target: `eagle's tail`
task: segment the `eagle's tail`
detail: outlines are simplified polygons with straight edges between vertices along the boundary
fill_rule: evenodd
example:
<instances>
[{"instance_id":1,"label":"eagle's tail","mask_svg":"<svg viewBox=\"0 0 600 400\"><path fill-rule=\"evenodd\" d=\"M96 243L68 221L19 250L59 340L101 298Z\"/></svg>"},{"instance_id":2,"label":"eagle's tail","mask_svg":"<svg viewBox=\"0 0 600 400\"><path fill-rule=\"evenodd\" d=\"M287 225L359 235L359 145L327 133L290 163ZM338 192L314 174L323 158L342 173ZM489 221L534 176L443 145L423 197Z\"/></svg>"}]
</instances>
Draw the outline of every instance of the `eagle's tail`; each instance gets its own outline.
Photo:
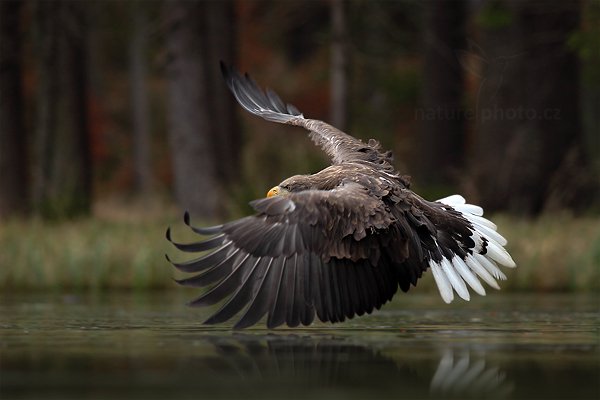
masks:
<instances>
[{"instance_id":1,"label":"eagle's tail","mask_svg":"<svg viewBox=\"0 0 600 400\"><path fill-rule=\"evenodd\" d=\"M485 295L485 291L480 283L478 277L495 289L500 289L497 280L505 280L506 276L497 265L512 268L517 267L510 254L504 249L508 241L497 232L497 227L494 223L483 217L483 209L478 206L466 203L465 199L459 195L453 195L436 201L451 207L458 212L470 223L469 229L472 233L471 238L475 243L475 247L463 258L455 254L451 259L443 258L438 262L431 260L430 266L441 296L445 302L450 303L453 299L455 291L462 299L469 300L469 294L465 282L476 292L481 295Z\"/></svg>"}]
</instances>

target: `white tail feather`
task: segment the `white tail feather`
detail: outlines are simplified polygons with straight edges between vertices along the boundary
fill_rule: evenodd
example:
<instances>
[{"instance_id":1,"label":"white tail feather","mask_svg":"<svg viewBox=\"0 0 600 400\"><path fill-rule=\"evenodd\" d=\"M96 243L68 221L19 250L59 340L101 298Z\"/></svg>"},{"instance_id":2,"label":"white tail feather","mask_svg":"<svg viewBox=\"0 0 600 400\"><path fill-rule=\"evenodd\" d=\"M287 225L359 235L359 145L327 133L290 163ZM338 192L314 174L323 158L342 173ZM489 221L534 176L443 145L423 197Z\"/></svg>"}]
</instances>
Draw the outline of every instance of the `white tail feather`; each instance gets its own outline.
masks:
<instances>
[{"instance_id":1,"label":"white tail feather","mask_svg":"<svg viewBox=\"0 0 600 400\"><path fill-rule=\"evenodd\" d=\"M463 261L457 254L451 260L444 258L439 262L430 261L430 266L435 280L443 300L448 303L454 299L454 290L462 299L469 300L470 296L467 285L477 293L481 295L487 294L479 279L495 289L501 289L496 280L506 280L506 275L500 270L499 265L512 268L516 266L512 258L504 248L508 241L502 235L498 233L496 224L483 217L483 209L478 206L466 203L465 199L459 195L452 195L439 200L439 202L451 207L461 213L463 217L469 221L472 234L471 237L475 244Z\"/></svg>"},{"instance_id":2,"label":"white tail feather","mask_svg":"<svg viewBox=\"0 0 600 400\"><path fill-rule=\"evenodd\" d=\"M442 270L446 275L452 287L460 297L467 301L470 300L470 295L468 290L464 282L448 259L443 258L440 263Z\"/></svg>"},{"instance_id":3,"label":"white tail feather","mask_svg":"<svg viewBox=\"0 0 600 400\"><path fill-rule=\"evenodd\" d=\"M444 204L451 206L464 204L467 202L466 201L463 196L456 194L437 200L437 201Z\"/></svg>"},{"instance_id":4,"label":"white tail feather","mask_svg":"<svg viewBox=\"0 0 600 400\"><path fill-rule=\"evenodd\" d=\"M454 208L458 211L464 214L468 213L472 214L476 216L482 216L483 214L483 209L480 207L475 205L469 204L463 204L461 205L457 205L451 206Z\"/></svg>"},{"instance_id":5,"label":"white tail feather","mask_svg":"<svg viewBox=\"0 0 600 400\"><path fill-rule=\"evenodd\" d=\"M478 224L476 224L475 229L479 231L479 232L483 234L483 236L494 241L499 245L504 247L507 243L507 241L504 237L494 230Z\"/></svg>"},{"instance_id":6,"label":"white tail feather","mask_svg":"<svg viewBox=\"0 0 600 400\"><path fill-rule=\"evenodd\" d=\"M491 221L483 217L474 215L472 214L468 214L464 216L470 221L481 226L485 226L495 231L497 230L497 225L495 224Z\"/></svg>"},{"instance_id":7,"label":"white tail feather","mask_svg":"<svg viewBox=\"0 0 600 400\"><path fill-rule=\"evenodd\" d=\"M474 291L480 295L485 296L486 294L485 290L477 278L461 258L456 255L452 260L452 264L464 280Z\"/></svg>"},{"instance_id":8,"label":"white tail feather","mask_svg":"<svg viewBox=\"0 0 600 400\"><path fill-rule=\"evenodd\" d=\"M489 241L487 248L487 256L502 265L506 267L512 268L516 267L516 265L511 257L507 251L501 246L497 244L493 241Z\"/></svg>"},{"instance_id":9,"label":"white tail feather","mask_svg":"<svg viewBox=\"0 0 600 400\"><path fill-rule=\"evenodd\" d=\"M485 256L478 254L473 255L477 261L496 279L505 280L507 279L506 275L501 271L493 261L489 259Z\"/></svg>"},{"instance_id":10,"label":"white tail feather","mask_svg":"<svg viewBox=\"0 0 600 400\"><path fill-rule=\"evenodd\" d=\"M465 263L484 281L494 289L500 290L500 287L494 278L472 255L468 255L465 260Z\"/></svg>"},{"instance_id":11,"label":"white tail feather","mask_svg":"<svg viewBox=\"0 0 600 400\"><path fill-rule=\"evenodd\" d=\"M432 260L430 262L430 268L432 272L437 286L441 296L443 300L447 303L451 303L454 297L451 285L446 275L442 270L439 264Z\"/></svg>"}]
</instances>

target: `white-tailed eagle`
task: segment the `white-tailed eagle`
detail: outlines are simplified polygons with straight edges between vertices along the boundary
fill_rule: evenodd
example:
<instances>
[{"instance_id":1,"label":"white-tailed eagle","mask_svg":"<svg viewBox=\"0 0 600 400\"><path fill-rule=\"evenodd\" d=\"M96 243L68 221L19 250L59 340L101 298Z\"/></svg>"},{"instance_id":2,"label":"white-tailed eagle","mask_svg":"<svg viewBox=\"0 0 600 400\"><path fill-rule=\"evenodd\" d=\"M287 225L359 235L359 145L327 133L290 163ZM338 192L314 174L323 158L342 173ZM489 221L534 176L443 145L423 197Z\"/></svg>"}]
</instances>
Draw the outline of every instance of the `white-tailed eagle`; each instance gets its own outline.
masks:
<instances>
[{"instance_id":1,"label":"white-tailed eagle","mask_svg":"<svg viewBox=\"0 0 600 400\"><path fill-rule=\"evenodd\" d=\"M507 279L498 266L515 267L515 263L504 248L507 242L496 230L496 225L482 216L482 208L466 203L462 196L454 195L435 201L427 201L410 190L408 179L393 169L391 152L382 150L376 141L363 142L319 120L306 119L294 106L284 103L272 90L263 91L251 78L221 64L225 81L239 103L248 111L269 121L303 127L309 131L309 136L330 157L332 165L314 174L292 176L270 190L266 198L251 202L256 214L221 225L207 228L192 227L187 212L184 221L197 233L207 238L195 243L171 243L183 252L205 252L194 260L173 264L178 270L197 274L177 281L180 285L209 288L191 303L194 307L223 303L205 323L210 324L222 323L240 313L235 329L251 326L265 316L269 329L285 324L291 327L311 324L316 315L321 321L337 322L378 309L393 297L399 288L406 293L428 269L432 272L443 301L450 303L456 295L466 300L470 298L469 288L480 295L486 295L481 281L498 290L497 280ZM170 230L166 236L171 241Z\"/></svg>"}]
</instances>

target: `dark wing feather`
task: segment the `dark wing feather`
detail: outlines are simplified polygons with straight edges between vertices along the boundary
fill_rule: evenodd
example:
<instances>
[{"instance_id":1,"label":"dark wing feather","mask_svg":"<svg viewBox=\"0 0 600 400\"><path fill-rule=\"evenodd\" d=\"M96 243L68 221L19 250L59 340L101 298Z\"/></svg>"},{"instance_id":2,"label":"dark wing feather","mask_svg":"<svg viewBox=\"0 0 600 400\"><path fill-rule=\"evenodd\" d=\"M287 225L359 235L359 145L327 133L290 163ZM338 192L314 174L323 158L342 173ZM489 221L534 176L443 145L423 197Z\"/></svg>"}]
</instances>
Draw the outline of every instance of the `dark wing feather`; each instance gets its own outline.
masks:
<instances>
[{"instance_id":1,"label":"dark wing feather","mask_svg":"<svg viewBox=\"0 0 600 400\"><path fill-rule=\"evenodd\" d=\"M167 260L173 264L178 269L183 272L199 272L212 267L218 264L230 255L230 252L234 245L230 242L211 253L190 261L180 263L172 262L167 255ZM175 245L181 245L178 243L171 242Z\"/></svg>"},{"instance_id":2,"label":"dark wing feather","mask_svg":"<svg viewBox=\"0 0 600 400\"><path fill-rule=\"evenodd\" d=\"M278 260L279 264L274 266L274 271L276 272L275 285L275 291L273 299L271 302L271 308L267 323L267 328L273 328L285 323L286 319L287 299L287 294L288 290L284 272L286 271L285 264L288 258L284 257L279 257Z\"/></svg>"},{"instance_id":3,"label":"dark wing feather","mask_svg":"<svg viewBox=\"0 0 600 400\"><path fill-rule=\"evenodd\" d=\"M237 288L232 295L218 311L205 321L206 324L213 324L225 322L234 316L244 308L252 298L252 292L256 286L262 282L262 278L265 274L265 270L270 261L268 258L258 258L247 271L242 271L242 273L247 272Z\"/></svg>"},{"instance_id":4,"label":"dark wing feather","mask_svg":"<svg viewBox=\"0 0 600 400\"><path fill-rule=\"evenodd\" d=\"M236 324L235 328L241 329L255 324L268 312L273 298L276 293L275 285L277 272L273 269L273 264L276 264L276 258L269 258L263 273L262 277L257 277L255 287L253 292L254 294L247 309L244 314Z\"/></svg>"},{"instance_id":5,"label":"dark wing feather","mask_svg":"<svg viewBox=\"0 0 600 400\"><path fill-rule=\"evenodd\" d=\"M286 270L287 296L287 305L286 321L289 327L295 327L299 325L300 319L297 307L297 286L296 282L298 274L298 255L296 254L290 258L291 262L287 266Z\"/></svg>"},{"instance_id":6,"label":"dark wing feather","mask_svg":"<svg viewBox=\"0 0 600 400\"><path fill-rule=\"evenodd\" d=\"M221 62L223 76L229 88L241 106L248 111L269 121L285 124L300 126L310 131L310 138L327 153L335 165L345 162L364 161L375 163L388 170L393 170L391 152L382 152L379 143L373 140L366 144L360 140L353 137L320 120L307 119L292 105L284 103L275 92L270 90L264 91L247 75L243 75L234 69L228 67Z\"/></svg>"},{"instance_id":7,"label":"dark wing feather","mask_svg":"<svg viewBox=\"0 0 600 400\"><path fill-rule=\"evenodd\" d=\"M312 296L312 284L314 277L312 264L313 260L310 254L304 254L306 268L302 274L304 286L303 284L303 293L304 303L302 309L301 318L300 320L302 324L306 326L311 324L313 322L315 315L315 300Z\"/></svg>"},{"instance_id":8,"label":"dark wing feather","mask_svg":"<svg viewBox=\"0 0 600 400\"><path fill-rule=\"evenodd\" d=\"M221 268L224 272L228 272L225 278L202 295L189 303L192 306L203 306L216 304L224 299L235 291L242 282L242 272L248 268L252 268L258 259L247 254L246 254L243 259L235 264L231 263L227 267ZM203 282L198 279L198 286L206 286L210 284L210 282Z\"/></svg>"},{"instance_id":9,"label":"dark wing feather","mask_svg":"<svg viewBox=\"0 0 600 400\"><path fill-rule=\"evenodd\" d=\"M213 235L197 243L173 243L177 249L188 252L210 251L197 259L173 265L185 272L199 272L199 274L176 281L182 285L198 287L209 287L208 291L189 304L196 306L210 305L225 301L221 308L205 322L210 323L223 322L242 312L237 328L251 326L267 315L267 326L310 324L317 314L322 321L342 321L358 313L363 314L381 305L381 298L372 296L361 301L353 297L358 284L351 259L363 257L369 250L361 248L365 242L353 239L355 234L383 228L393 222L381 200L370 196L363 186L350 182L330 191L307 191L293 194L288 197L273 197L252 202L258 214L209 229ZM362 275L372 275L370 292L380 292L381 282L374 276L380 273L381 268L376 268L366 261L358 266ZM331 234L346 236L347 244L341 248L337 246L343 237L332 237ZM195 232L208 232L190 225L188 216L185 221ZM166 238L172 241L169 231Z\"/></svg>"}]
</instances>

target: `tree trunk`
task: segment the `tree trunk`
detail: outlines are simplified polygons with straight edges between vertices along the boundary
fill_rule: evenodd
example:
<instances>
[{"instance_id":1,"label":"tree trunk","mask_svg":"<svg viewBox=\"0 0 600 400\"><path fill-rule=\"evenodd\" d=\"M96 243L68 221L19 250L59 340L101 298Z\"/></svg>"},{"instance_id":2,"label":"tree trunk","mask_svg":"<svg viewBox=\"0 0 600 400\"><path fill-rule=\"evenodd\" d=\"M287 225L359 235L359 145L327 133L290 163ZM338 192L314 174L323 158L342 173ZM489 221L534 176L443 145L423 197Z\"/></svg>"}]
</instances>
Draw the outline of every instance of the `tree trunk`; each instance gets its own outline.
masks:
<instances>
[{"instance_id":1,"label":"tree trunk","mask_svg":"<svg viewBox=\"0 0 600 400\"><path fill-rule=\"evenodd\" d=\"M207 89L206 79L207 75L205 60L206 49L202 42L202 36L198 21L204 21L204 11L203 4L181 0L166 1L163 12L168 23L166 38L169 57L169 63L167 67L168 81L168 131L173 166L175 195L179 206L204 219L214 218L219 203L219 187L216 172L216 161L213 149L211 126L208 113L210 108L206 97Z\"/></svg>"},{"instance_id":2,"label":"tree trunk","mask_svg":"<svg viewBox=\"0 0 600 400\"><path fill-rule=\"evenodd\" d=\"M577 192L585 197L585 191L570 185L578 182L577 175L585 173L584 160L580 158L582 141L578 100L578 63L575 55L567 46L569 35L579 27L579 4L575 2L538 2L502 1L483 12L509 15L511 20L504 26L484 25L483 48L486 53L486 68L481 80L478 100L476 162L473 168L484 205L493 210L504 209L523 214L535 214L541 212L552 193L557 179L565 186L557 188L565 194ZM561 168L574 164L580 165L569 176L574 179L559 178L565 173ZM575 162L567 156L576 153Z\"/></svg>"},{"instance_id":3,"label":"tree trunk","mask_svg":"<svg viewBox=\"0 0 600 400\"><path fill-rule=\"evenodd\" d=\"M425 7L423 104L417 118L421 119L422 125L418 150L418 167L419 182L435 187L448 185L455 181L457 173L462 167L464 162L465 126L463 115L463 70L456 55L457 50L464 48L465 36L466 5L464 1L427 1Z\"/></svg>"},{"instance_id":4,"label":"tree trunk","mask_svg":"<svg viewBox=\"0 0 600 400\"><path fill-rule=\"evenodd\" d=\"M39 37L39 84L36 137L35 208L41 215L51 218L70 217L88 213L91 208L91 164L87 120L87 77L85 5L74 2L57 1L51 2L39 1L36 5L36 18Z\"/></svg>"},{"instance_id":5,"label":"tree trunk","mask_svg":"<svg viewBox=\"0 0 600 400\"><path fill-rule=\"evenodd\" d=\"M130 49L131 96L133 115L133 136L134 186L136 194L147 195L152 191L153 181L151 162L151 133L149 123L148 93L146 81L147 73L147 61L146 57L148 29L147 19L144 6L138 1L134 1L131 6L131 10L133 22Z\"/></svg>"},{"instance_id":6,"label":"tree trunk","mask_svg":"<svg viewBox=\"0 0 600 400\"><path fill-rule=\"evenodd\" d=\"M348 80L347 76L348 60L347 28L345 4L343 0L331 0L330 6L332 34L331 55L330 89L331 93L331 121L332 125L343 131L347 129Z\"/></svg>"},{"instance_id":7,"label":"tree trunk","mask_svg":"<svg viewBox=\"0 0 600 400\"><path fill-rule=\"evenodd\" d=\"M219 64L220 60L234 65L236 60L235 49L235 20L233 0L204 2L206 9L206 28L204 37L207 42L206 70L207 74L207 103L210 108L212 140L217 161L216 170L222 188L235 183L239 175L242 141L237 115L237 106L233 97L227 88L223 80Z\"/></svg>"},{"instance_id":8,"label":"tree trunk","mask_svg":"<svg viewBox=\"0 0 600 400\"><path fill-rule=\"evenodd\" d=\"M28 177L28 161L22 111L21 64L21 48L22 34L19 29L21 1L1 1L0 6L0 218L3 218L26 212L29 204Z\"/></svg>"}]
</instances>

